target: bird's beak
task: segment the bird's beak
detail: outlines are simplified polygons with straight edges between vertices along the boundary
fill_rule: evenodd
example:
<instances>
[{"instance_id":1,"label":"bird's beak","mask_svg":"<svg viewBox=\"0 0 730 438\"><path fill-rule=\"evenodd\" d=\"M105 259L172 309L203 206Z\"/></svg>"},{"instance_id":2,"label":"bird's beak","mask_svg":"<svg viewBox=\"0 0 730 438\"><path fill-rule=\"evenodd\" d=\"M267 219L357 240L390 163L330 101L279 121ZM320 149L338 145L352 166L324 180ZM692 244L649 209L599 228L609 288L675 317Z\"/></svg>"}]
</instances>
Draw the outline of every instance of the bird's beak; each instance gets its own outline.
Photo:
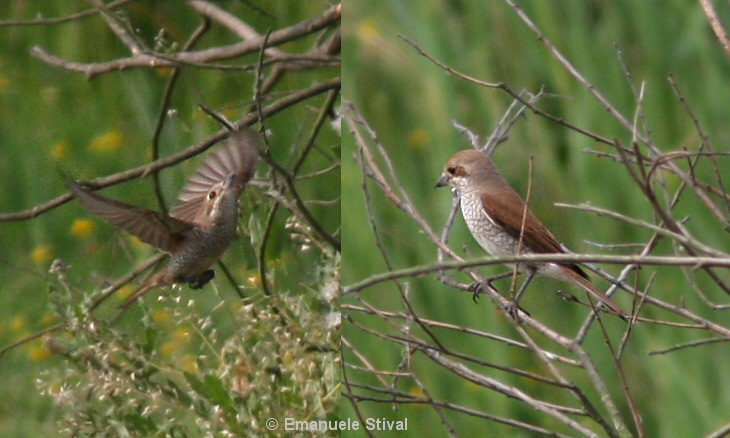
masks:
<instances>
[{"instance_id":1,"label":"bird's beak","mask_svg":"<svg viewBox=\"0 0 730 438\"><path fill-rule=\"evenodd\" d=\"M443 187L449 184L450 179L448 175L445 173L443 173L437 182L435 188Z\"/></svg>"}]
</instances>

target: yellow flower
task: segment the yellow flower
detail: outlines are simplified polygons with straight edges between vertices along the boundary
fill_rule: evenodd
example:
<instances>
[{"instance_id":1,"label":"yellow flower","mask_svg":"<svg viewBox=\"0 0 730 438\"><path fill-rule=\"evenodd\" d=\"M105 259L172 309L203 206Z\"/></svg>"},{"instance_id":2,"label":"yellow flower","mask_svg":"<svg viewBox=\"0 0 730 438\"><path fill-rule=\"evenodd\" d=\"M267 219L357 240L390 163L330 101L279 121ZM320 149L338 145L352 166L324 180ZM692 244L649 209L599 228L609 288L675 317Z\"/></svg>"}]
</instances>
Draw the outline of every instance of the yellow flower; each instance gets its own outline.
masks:
<instances>
[{"instance_id":1,"label":"yellow flower","mask_svg":"<svg viewBox=\"0 0 730 438\"><path fill-rule=\"evenodd\" d=\"M94 225L92 221L87 219L76 219L73 223L71 229L71 234L76 237L84 237L88 236L93 229Z\"/></svg>"},{"instance_id":2,"label":"yellow flower","mask_svg":"<svg viewBox=\"0 0 730 438\"><path fill-rule=\"evenodd\" d=\"M17 331L22 331L26 326L26 320L24 316L17 316L11 320L11 326L12 330Z\"/></svg>"},{"instance_id":3,"label":"yellow flower","mask_svg":"<svg viewBox=\"0 0 730 438\"><path fill-rule=\"evenodd\" d=\"M411 394L419 398L424 396L424 393L422 389L418 387L413 387L410 391Z\"/></svg>"},{"instance_id":4,"label":"yellow flower","mask_svg":"<svg viewBox=\"0 0 730 438\"><path fill-rule=\"evenodd\" d=\"M43 264L48 262L51 258L52 251L50 245L40 245L35 248L31 254L32 260L37 264Z\"/></svg>"},{"instance_id":5,"label":"yellow flower","mask_svg":"<svg viewBox=\"0 0 730 438\"><path fill-rule=\"evenodd\" d=\"M4 76L0 76L0 94L4 94L7 90L10 84L10 80L6 77Z\"/></svg>"},{"instance_id":6,"label":"yellow flower","mask_svg":"<svg viewBox=\"0 0 730 438\"><path fill-rule=\"evenodd\" d=\"M122 134L118 130L113 130L103 134L99 135L92 140L89 146L89 150L94 153L104 153L115 150L120 146L123 140Z\"/></svg>"},{"instance_id":7,"label":"yellow flower","mask_svg":"<svg viewBox=\"0 0 730 438\"><path fill-rule=\"evenodd\" d=\"M380 38L380 32L378 28L377 23L373 20L363 20L356 28L358 36L362 39L366 41L372 41Z\"/></svg>"},{"instance_id":8,"label":"yellow flower","mask_svg":"<svg viewBox=\"0 0 730 438\"><path fill-rule=\"evenodd\" d=\"M135 289L135 285L127 284L119 289L116 294L116 295L120 300L129 297Z\"/></svg>"},{"instance_id":9,"label":"yellow flower","mask_svg":"<svg viewBox=\"0 0 730 438\"><path fill-rule=\"evenodd\" d=\"M155 69L155 73L160 77L167 78L171 76L173 71L173 67L159 67Z\"/></svg>"},{"instance_id":10,"label":"yellow flower","mask_svg":"<svg viewBox=\"0 0 730 438\"><path fill-rule=\"evenodd\" d=\"M44 346L36 346L31 349L29 353L30 359L34 361L40 361L45 359L49 357L52 353Z\"/></svg>"},{"instance_id":11,"label":"yellow flower","mask_svg":"<svg viewBox=\"0 0 730 438\"><path fill-rule=\"evenodd\" d=\"M54 381L52 384L48 385L48 390L50 394L55 395L59 395L64 388L64 387L61 381L60 380L58 381Z\"/></svg>"},{"instance_id":12,"label":"yellow flower","mask_svg":"<svg viewBox=\"0 0 730 438\"><path fill-rule=\"evenodd\" d=\"M160 324L169 322L171 318L171 315L169 311L165 309L159 309L161 310L157 310L152 313L152 317L155 323Z\"/></svg>"},{"instance_id":13,"label":"yellow flower","mask_svg":"<svg viewBox=\"0 0 730 438\"><path fill-rule=\"evenodd\" d=\"M165 357L171 357L179 348L179 344L173 341L169 341L161 345L160 349L160 353Z\"/></svg>"},{"instance_id":14,"label":"yellow flower","mask_svg":"<svg viewBox=\"0 0 730 438\"><path fill-rule=\"evenodd\" d=\"M238 114L240 110L237 106L232 106L227 108L222 109L221 113L225 116L230 119L235 119Z\"/></svg>"},{"instance_id":15,"label":"yellow flower","mask_svg":"<svg viewBox=\"0 0 730 438\"><path fill-rule=\"evenodd\" d=\"M259 274L255 274L250 276L246 279L250 287L254 287L255 288L261 286L261 278Z\"/></svg>"},{"instance_id":16,"label":"yellow flower","mask_svg":"<svg viewBox=\"0 0 730 438\"><path fill-rule=\"evenodd\" d=\"M56 322L56 317L52 314L48 313L43 316L41 321L43 326L48 326Z\"/></svg>"},{"instance_id":17,"label":"yellow flower","mask_svg":"<svg viewBox=\"0 0 730 438\"><path fill-rule=\"evenodd\" d=\"M189 354L184 356L183 361L183 370L192 373L198 373L199 371L198 362L195 356Z\"/></svg>"},{"instance_id":18,"label":"yellow flower","mask_svg":"<svg viewBox=\"0 0 730 438\"><path fill-rule=\"evenodd\" d=\"M54 145L51 151L51 156L56 159L61 159L67 156L70 148L68 143L64 140L61 140Z\"/></svg>"},{"instance_id":19,"label":"yellow flower","mask_svg":"<svg viewBox=\"0 0 730 438\"><path fill-rule=\"evenodd\" d=\"M183 328L181 327L176 330L175 331L173 335L176 340L183 341L188 340L190 337L190 330L187 328Z\"/></svg>"},{"instance_id":20,"label":"yellow flower","mask_svg":"<svg viewBox=\"0 0 730 438\"><path fill-rule=\"evenodd\" d=\"M408 137L408 142L411 147L415 149L422 149L429 144L429 137L427 132L423 129L417 129L412 131L411 131Z\"/></svg>"}]
</instances>

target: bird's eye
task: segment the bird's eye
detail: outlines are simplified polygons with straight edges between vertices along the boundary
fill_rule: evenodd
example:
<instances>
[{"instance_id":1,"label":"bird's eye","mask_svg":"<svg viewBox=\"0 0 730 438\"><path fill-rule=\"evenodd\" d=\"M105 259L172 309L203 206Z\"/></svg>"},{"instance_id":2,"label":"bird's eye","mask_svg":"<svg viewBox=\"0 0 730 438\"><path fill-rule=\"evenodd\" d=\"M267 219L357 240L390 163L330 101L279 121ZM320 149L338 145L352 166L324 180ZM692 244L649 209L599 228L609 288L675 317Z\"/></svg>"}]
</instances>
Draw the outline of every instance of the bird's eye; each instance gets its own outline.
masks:
<instances>
[{"instance_id":1,"label":"bird's eye","mask_svg":"<svg viewBox=\"0 0 730 438\"><path fill-rule=\"evenodd\" d=\"M215 199L217 196L217 192L215 190L211 190L208 195L208 199L211 200Z\"/></svg>"},{"instance_id":2,"label":"bird's eye","mask_svg":"<svg viewBox=\"0 0 730 438\"><path fill-rule=\"evenodd\" d=\"M447 172L451 175L454 175L456 173L457 167L455 166L451 166L447 168Z\"/></svg>"}]
</instances>

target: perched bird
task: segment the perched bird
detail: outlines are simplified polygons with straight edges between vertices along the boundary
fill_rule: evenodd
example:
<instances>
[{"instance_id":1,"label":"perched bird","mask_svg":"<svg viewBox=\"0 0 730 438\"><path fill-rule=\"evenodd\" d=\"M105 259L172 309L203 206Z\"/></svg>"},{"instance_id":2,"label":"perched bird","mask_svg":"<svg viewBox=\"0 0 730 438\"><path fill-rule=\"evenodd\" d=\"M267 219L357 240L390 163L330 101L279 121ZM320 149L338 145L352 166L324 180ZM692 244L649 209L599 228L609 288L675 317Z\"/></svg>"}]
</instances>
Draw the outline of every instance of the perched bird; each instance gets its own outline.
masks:
<instances>
[{"instance_id":1,"label":"perched bird","mask_svg":"<svg viewBox=\"0 0 730 438\"><path fill-rule=\"evenodd\" d=\"M437 187L450 185L455 188L460 198L460 206L463 217L473 237L486 252L494 256L505 256L523 254L564 254L568 252L530 210L517 192L511 187L500 173L488 155L478 150L463 150L452 156L447 162L443 173L437 183ZM542 275L577 284L603 302L607 307L620 316L625 316L624 312L603 293L592 284L587 274L575 263L547 263L530 262L518 264L518 272L527 273L528 277L514 297L514 312L518 307L519 299L534 275Z\"/></svg>"},{"instance_id":2,"label":"perched bird","mask_svg":"<svg viewBox=\"0 0 730 438\"><path fill-rule=\"evenodd\" d=\"M237 220L239 212L239 197L254 174L259 154L260 140L257 134L248 130L233 132L223 141L223 145L208 157L193 176L189 178L178 199L182 202L168 214L139 207L105 197L70 179L67 182L73 196L90 211L113 225L119 226L143 241L170 254L170 260L167 265L149 277L120 307L126 309L149 290L179 283L188 283L194 288L200 288L212 279L216 273L210 267L221 257L235 237Z\"/></svg>"}]
</instances>

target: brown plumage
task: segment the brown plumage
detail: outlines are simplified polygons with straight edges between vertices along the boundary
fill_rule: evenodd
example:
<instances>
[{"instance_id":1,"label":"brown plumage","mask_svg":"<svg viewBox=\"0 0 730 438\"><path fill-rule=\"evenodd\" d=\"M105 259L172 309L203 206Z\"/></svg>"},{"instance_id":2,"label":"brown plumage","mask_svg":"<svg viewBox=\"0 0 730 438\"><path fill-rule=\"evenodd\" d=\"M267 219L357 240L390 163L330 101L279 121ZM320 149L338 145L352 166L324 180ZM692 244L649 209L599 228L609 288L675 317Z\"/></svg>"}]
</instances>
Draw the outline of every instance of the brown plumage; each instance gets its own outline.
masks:
<instances>
[{"instance_id":1,"label":"brown plumage","mask_svg":"<svg viewBox=\"0 0 730 438\"><path fill-rule=\"evenodd\" d=\"M452 185L459 193L462 214L473 236L484 250L494 256L524 254L562 254L567 252L552 234L526 206L524 201L502 176L490 158L485 153L475 150L465 150L457 153L448 160L444 171L436 186ZM591 283L587 274L575 263L527 263L519 265L519 270L530 275L515 299L517 301L532 276L536 274L544 275L577 284L600 299L608 307L619 315L624 315L623 311ZM520 237L522 233L522 241L520 247Z\"/></svg>"},{"instance_id":2,"label":"brown plumage","mask_svg":"<svg viewBox=\"0 0 730 438\"><path fill-rule=\"evenodd\" d=\"M108 198L93 192L75 181L67 180L71 193L90 211L110 223L120 227L139 238L144 242L170 253L172 259L165 267L148 278L133 295L121 305L125 309L150 289L176 283L190 283L193 288L200 288L214 276L214 271L210 268L222 255L235 237L239 197L254 173L259 154L260 141L256 133L246 130L231 133L224 141L222 146L207 158L194 175L190 177L179 197L181 203L171 211L169 215Z\"/></svg>"}]
</instances>

